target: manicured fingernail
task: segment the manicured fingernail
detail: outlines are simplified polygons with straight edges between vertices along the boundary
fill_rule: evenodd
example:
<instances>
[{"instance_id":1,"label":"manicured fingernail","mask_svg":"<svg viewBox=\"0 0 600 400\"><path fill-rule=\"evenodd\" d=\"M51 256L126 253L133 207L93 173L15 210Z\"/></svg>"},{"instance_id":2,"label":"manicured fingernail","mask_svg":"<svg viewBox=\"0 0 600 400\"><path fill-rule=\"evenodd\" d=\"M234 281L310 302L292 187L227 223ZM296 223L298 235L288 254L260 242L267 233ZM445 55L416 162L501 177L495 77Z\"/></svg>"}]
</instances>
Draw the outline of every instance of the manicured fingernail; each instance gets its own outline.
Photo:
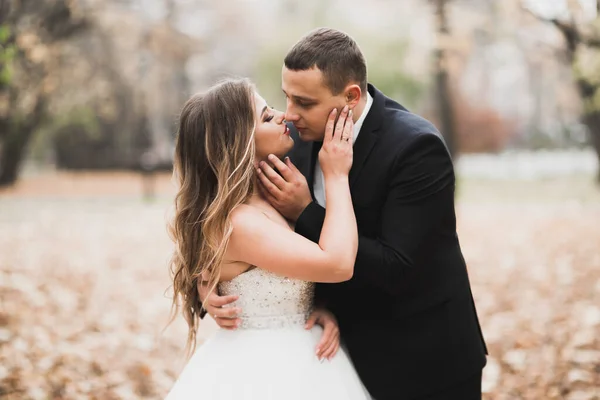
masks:
<instances>
[{"instance_id":1,"label":"manicured fingernail","mask_svg":"<svg viewBox=\"0 0 600 400\"><path fill-rule=\"evenodd\" d=\"M348 105L344 106L343 112L347 112L348 110Z\"/></svg>"},{"instance_id":2,"label":"manicured fingernail","mask_svg":"<svg viewBox=\"0 0 600 400\"><path fill-rule=\"evenodd\" d=\"M289 161L289 157L285 157L285 160L288 161Z\"/></svg>"},{"instance_id":3,"label":"manicured fingernail","mask_svg":"<svg viewBox=\"0 0 600 400\"><path fill-rule=\"evenodd\" d=\"M320 347L317 347L316 352L317 355L319 355L320 349Z\"/></svg>"},{"instance_id":4,"label":"manicured fingernail","mask_svg":"<svg viewBox=\"0 0 600 400\"><path fill-rule=\"evenodd\" d=\"M267 157L271 160L275 160L277 158L272 154L271 154Z\"/></svg>"},{"instance_id":5,"label":"manicured fingernail","mask_svg":"<svg viewBox=\"0 0 600 400\"><path fill-rule=\"evenodd\" d=\"M335 108L332 110L332 114L335 115L337 112L337 108Z\"/></svg>"},{"instance_id":6,"label":"manicured fingernail","mask_svg":"<svg viewBox=\"0 0 600 400\"><path fill-rule=\"evenodd\" d=\"M350 110L349 112L349 116L352 117L353 115L353 110Z\"/></svg>"}]
</instances>

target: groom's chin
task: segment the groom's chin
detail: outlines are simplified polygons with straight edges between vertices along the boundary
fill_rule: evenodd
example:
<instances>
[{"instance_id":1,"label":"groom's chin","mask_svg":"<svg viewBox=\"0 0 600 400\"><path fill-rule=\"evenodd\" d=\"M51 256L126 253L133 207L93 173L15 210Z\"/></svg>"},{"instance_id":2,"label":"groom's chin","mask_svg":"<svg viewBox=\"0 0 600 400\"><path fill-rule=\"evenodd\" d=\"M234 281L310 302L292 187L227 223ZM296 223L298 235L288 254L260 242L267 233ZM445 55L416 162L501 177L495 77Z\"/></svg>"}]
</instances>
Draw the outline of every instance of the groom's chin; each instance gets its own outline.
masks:
<instances>
[{"instance_id":1,"label":"groom's chin","mask_svg":"<svg viewBox=\"0 0 600 400\"><path fill-rule=\"evenodd\" d=\"M313 132L305 128L299 129L292 123L288 121L288 126L290 129L290 136L293 138L299 138L302 142L323 141L322 137L318 138Z\"/></svg>"},{"instance_id":2,"label":"groom's chin","mask_svg":"<svg viewBox=\"0 0 600 400\"><path fill-rule=\"evenodd\" d=\"M315 141L316 139L312 136L310 131L302 130L298 130L298 137L299 137L301 141L308 142Z\"/></svg>"}]
</instances>

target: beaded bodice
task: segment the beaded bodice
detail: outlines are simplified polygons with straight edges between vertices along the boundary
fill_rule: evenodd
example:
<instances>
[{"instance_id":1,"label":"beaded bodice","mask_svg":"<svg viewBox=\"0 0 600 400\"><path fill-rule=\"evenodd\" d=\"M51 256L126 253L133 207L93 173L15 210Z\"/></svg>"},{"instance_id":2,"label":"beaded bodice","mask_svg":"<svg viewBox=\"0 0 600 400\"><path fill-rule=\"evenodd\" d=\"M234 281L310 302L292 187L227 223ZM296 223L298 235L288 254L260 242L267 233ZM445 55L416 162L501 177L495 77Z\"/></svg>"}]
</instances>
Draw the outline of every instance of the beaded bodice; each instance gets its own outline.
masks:
<instances>
[{"instance_id":1,"label":"beaded bodice","mask_svg":"<svg viewBox=\"0 0 600 400\"><path fill-rule=\"evenodd\" d=\"M239 299L229 306L241 308L242 312L239 316L242 322L239 328L244 329L273 329L294 326L303 325L312 310L314 290L314 283L282 277L258 268L254 268L237 276L232 280L219 283L219 294L224 295L238 295Z\"/></svg>"}]
</instances>

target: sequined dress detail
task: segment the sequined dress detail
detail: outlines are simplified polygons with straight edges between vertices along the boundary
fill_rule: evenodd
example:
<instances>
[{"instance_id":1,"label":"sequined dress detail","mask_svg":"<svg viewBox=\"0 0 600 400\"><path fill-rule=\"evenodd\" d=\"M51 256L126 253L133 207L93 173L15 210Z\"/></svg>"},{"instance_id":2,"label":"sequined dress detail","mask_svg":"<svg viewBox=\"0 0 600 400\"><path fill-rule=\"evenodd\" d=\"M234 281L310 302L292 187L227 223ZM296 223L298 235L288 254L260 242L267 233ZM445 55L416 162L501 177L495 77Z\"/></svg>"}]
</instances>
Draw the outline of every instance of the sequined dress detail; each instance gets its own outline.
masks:
<instances>
[{"instance_id":1,"label":"sequined dress detail","mask_svg":"<svg viewBox=\"0 0 600 400\"><path fill-rule=\"evenodd\" d=\"M238 295L239 299L230 307L238 307L242 309L240 328L232 331L220 329L203 344L199 344L196 351L183 370L166 398L168 400L254 400L307 399L311 400L330 399L364 400L370 399L345 351L341 348L332 360L319 361L314 351L323 333L319 325L308 331L304 327L308 316L313 308L314 283L282 277L256 267L229 281L218 284L220 295Z\"/></svg>"},{"instance_id":2,"label":"sequined dress detail","mask_svg":"<svg viewBox=\"0 0 600 400\"><path fill-rule=\"evenodd\" d=\"M312 309L312 302L314 294L314 284L312 283L278 276L274 274L260 269L255 268L240 275L231 281L219 283L219 292L223 295L230 295L243 294L237 302L231 305L242 309L240 329L274 329L300 325L305 323Z\"/></svg>"}]
</instances>

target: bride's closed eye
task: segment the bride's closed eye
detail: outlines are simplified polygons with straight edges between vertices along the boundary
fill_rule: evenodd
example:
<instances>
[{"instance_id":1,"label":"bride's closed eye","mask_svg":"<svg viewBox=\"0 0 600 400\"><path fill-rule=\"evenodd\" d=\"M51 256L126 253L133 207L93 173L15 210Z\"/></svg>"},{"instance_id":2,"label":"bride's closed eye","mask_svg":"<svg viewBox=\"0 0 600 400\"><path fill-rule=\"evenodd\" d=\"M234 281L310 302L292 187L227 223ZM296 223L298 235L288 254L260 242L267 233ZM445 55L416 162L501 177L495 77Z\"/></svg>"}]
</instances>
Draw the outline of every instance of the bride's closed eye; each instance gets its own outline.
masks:
<instances>
[{"instance_id":1,"label":"bride's closed eye","mask_svg":"<svg viewBox=\"0 0 600 400\"><path fill-rule=\"evenodd\" d=\"M274 119L274 114L269 114L268 116L267 114L263 120L263 122L269 122ZM267 108L271 110L274 110L274 107L270 106L266 106L265 108L265 112Z\"/></svg>"}]
</instances>

